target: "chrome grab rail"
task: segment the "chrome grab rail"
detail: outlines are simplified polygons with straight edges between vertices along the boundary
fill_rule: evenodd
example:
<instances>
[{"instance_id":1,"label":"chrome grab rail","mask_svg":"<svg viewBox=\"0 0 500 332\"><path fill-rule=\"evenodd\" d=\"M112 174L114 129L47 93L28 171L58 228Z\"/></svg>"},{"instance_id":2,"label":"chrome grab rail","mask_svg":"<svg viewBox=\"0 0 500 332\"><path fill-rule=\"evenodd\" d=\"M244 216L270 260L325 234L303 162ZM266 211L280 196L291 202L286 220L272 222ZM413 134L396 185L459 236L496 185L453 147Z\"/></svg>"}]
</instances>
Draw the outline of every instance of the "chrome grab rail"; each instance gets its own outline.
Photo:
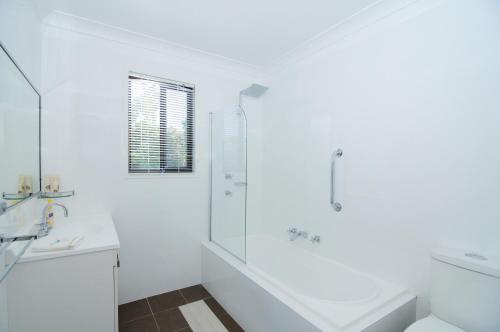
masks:
<instances>
[{"instance_id":1,"label":"chrome grab rail","mask_svg":"<svg viewBox=\"0 0 500 332\"><path fill-rule=\"evenodd\" d=\"M0 271L0 283L6 278L8 274L14 266L24 254L28 247L29 247L36 237L37 236L33 236L30 240L26 242L26 243L22 249L19 253L12 261L10 264L9 263L1 273ZM11 242L9 243L14 243L15 241Z\"/></svg>"},{"instance_id":2,"label":"chrome grab rail","mask_svg":"<svg viewBox=\"0 0 500 332\"><path fill-rule=\"evenodd\" d=\"M343 155L343 151L341 149L337 149L332 155L331 162L331 173L330 194L330 203L333 208L336 212L340 212L342 210L342 206L339 202L335 202L335 168L336 160L342 156Z\"/></svg>"}]
</instances>

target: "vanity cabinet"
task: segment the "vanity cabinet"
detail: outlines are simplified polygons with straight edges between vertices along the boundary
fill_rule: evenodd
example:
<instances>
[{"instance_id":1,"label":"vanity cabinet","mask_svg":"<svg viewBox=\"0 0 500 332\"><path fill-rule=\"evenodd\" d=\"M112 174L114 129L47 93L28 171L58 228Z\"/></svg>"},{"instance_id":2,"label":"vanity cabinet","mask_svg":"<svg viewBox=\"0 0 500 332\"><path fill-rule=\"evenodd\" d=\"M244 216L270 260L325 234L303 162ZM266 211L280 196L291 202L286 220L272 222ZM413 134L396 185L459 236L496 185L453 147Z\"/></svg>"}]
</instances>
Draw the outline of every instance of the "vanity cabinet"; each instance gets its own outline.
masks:
<instances>
[{"instance_id":1,"label":"vanity cabinet","mask_svg":"<svg viewBox=\"0 0 500 332\"><path fill-rule=\"evenodd\" d=\"M99 251L38 260L34 260L18 263L10 273L7 286L9 319L9 332L107 332L118 331L117 298L117 280L118 254L117 250Z\"/></svg>"}]
</instances>

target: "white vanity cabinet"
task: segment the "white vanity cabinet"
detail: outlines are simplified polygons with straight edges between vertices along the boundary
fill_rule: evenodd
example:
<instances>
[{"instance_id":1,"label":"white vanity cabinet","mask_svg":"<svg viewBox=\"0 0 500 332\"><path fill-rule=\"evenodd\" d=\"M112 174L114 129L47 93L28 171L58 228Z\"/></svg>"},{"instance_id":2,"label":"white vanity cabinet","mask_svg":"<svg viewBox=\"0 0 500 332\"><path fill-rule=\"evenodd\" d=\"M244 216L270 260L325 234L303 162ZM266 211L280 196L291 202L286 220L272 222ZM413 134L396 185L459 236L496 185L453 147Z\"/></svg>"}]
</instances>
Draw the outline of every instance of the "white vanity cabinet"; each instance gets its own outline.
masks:
<instances>
[{"instance_id":1,"label":"white vanity cabinet","mask_svg":"<svg viewBox=\"0 0 500 332\"><path fill-rule=\"evenodd\" d=\"M79 226L80 220L61 220L57 222L64 228L77 227L86 239L75 249L55 252L33 253L28 249L21 259L14 267L8 277L7 290L8 300L9 332L118 332L117 297L117 278L119 242L110 217L103 217L98 223L93 218L93 223L101 226ZM53 237L60 236L63 229L58 233L55 225ZM85 229L94 231L85 234Z\"/></svg>"}]
</instances>

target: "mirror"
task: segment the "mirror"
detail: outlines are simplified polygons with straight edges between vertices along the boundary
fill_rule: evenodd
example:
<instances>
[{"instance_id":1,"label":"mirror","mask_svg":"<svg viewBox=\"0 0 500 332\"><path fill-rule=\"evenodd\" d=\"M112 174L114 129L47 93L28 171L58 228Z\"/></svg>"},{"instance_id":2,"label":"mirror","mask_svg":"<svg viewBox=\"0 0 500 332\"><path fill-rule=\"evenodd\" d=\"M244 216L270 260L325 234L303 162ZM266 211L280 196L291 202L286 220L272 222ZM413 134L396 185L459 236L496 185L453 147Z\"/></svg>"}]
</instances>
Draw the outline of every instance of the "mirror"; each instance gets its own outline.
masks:
<instances>
[{"instance_id":1,"label":"mirror","mask_svg":"<svg viewBox=\"0 0 500 332\"><path fill-rule=\"evenodd\" d=\"M40 192L40 95L13 60L4 47L0 43L0 169L0 215L4 213L10 208L28 198L32 197Z\"/></svg>"}]
</instances>

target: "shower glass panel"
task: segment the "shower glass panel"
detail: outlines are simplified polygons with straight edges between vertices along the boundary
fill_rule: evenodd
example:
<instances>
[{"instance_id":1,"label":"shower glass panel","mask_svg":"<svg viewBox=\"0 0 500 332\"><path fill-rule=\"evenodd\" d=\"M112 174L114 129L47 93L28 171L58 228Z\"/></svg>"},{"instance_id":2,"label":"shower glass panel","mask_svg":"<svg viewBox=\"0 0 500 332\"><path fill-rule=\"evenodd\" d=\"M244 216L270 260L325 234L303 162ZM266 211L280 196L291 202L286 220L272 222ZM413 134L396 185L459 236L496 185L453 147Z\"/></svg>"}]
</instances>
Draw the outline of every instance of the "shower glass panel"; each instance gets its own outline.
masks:
<instances>
[{"instance_id":1,"label":"shower glass panel","mask_svg":"<svg viewBox=\"0 0 500 332\"><path fill-rule=\"evenodd\" d=\"M210 239L241 260L245 262L246 254L246 198L247 192L246 188L247 174L247 143L246 120L245 115L239 107L226 109L220 112L210 114L211 132L211 218Z\"/></svg>"}]
</instances>

